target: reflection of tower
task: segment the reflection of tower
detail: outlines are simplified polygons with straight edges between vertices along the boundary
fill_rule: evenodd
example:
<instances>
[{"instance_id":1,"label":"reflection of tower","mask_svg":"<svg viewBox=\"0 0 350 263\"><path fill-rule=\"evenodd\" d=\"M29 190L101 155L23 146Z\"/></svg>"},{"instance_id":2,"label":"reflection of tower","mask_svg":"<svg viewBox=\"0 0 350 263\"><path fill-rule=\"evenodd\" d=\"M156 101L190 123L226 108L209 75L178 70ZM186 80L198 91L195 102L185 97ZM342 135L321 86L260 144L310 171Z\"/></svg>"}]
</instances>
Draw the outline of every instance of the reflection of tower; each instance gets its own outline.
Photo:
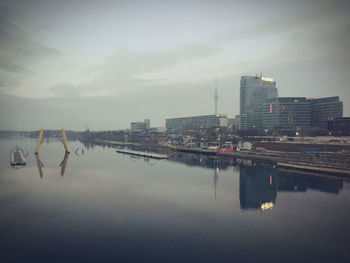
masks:
<instances>
[{"instance_id":1,"label":"reflection of tower","mask_svg":"<svg viewBox=\"0 0 350 263\"><path fill-rule=\"evenodd\" d=\"M218 174L219 168L217 167L214 171L214 190L215 188L214 192L215 190L214 195L216 201L216 190L218 178Z\"/></svg>"},{"instance_id":2,"label":"reflection of tower","mask_svg":"<svg viewBox=\"0 0 350 263\"><path fill-rule=\"evenodd\" d=\"M217 106L219 97L218 95L217 82L217 78L216 76L215 83L214 97L215 107L215 115L217 115Z\"/></svg>"}]
</instances>

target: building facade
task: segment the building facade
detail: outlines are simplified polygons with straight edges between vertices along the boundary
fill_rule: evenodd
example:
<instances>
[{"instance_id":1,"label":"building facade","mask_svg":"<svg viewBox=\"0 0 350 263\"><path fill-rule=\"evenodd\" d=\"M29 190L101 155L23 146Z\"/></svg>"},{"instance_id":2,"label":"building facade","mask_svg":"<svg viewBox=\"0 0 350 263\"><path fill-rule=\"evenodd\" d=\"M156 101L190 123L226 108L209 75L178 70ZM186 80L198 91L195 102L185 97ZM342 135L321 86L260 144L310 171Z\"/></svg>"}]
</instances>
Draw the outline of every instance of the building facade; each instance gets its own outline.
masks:
<instances>
[{"instance_id":1,"label":"building facade","mask_svg":"<svg viewBox=\"0 0 350 263\"><path fill-rule=\"evenodd\" d=\"M304 97L279 97L281 98L270 99L263 107L263 126L264 130L287 130L294 131L300 128L306 128L311 126L311 109L310 102Z\"/></svg>"},{"instance_id":2,"label":"building facade","mask_svg":"<svg viewBox=\"0 0 350 263\"><path fill-rule=\"evenodd\" d=\"M144 123L146 123L146 129L150 129L150 119L144 119Z\"/></svg>"},{"instance_id":3,"label":"building facade","mask_svg":"<svg viewBox=\"0 0 350 263\"><path fill-rule=\"evenodd\" d=\"M164 127L153 127L149 129L150 132L163 133L167 132L166 131L166 128Z\"/></svg>"},{"instance_id":4,"label":"building facade","mask_svg":"<svg viewBox=\"0 0 350 263\"><path fill-rule=\"evenodd\" d=\"M130 123L131 132L133 132L146 131L147 129L147 123L143 122L134 122Z\"/></svg>"},{"instance_id":5,"label":"building facade","mask_svg":"<svg viewBox=\"0 0 350 263\"><path fill-rule=\"evenodd\" d=\"M350 136L350 117L343 117L341 118L335 118L331 120L328 120L328 131L330 135L343 136Z\"/></svg>"},{"instance_id":6,"label":"building facade","mask_svg":"<svg viewBox=\"0 0 350 263\"><path fill-rule=\"evenodd\" d=\"M314 99L307 99L310 103L311 107L311 125L314 127L322 128L323 129L327 129L327 121L332 119L339 118L343 117L343 102L339 101L339 97L337 96L333 96L335 97L329 97Z\"/></svg>"},{"instance_id":7,"label":"building facade","mask_svg":"<svg viewBox=\"0 0 350 263\"><path fill-rule=\"evenodd\" d=\"M197 116L192 117L174 118L166 119L166 126L167 130L172 130L176 131L188 129L213 128L211 127L227 127L227 115L225 114L219 114L215 115L211 115Z\"/></svg>"},{"instance_id":8,"label":"building facade","mask_svg":"<svg viewBox=\"0 0 350 263\"><path fill-rule=\"evenodd\" d=\"M269 99L278 98L278 92L276 87L276 83L273 79L260 76L242 76L240 82L240 129L252 129L263 130L262 114L263 110L263 106Z\"/></svg>"}]
</instances>

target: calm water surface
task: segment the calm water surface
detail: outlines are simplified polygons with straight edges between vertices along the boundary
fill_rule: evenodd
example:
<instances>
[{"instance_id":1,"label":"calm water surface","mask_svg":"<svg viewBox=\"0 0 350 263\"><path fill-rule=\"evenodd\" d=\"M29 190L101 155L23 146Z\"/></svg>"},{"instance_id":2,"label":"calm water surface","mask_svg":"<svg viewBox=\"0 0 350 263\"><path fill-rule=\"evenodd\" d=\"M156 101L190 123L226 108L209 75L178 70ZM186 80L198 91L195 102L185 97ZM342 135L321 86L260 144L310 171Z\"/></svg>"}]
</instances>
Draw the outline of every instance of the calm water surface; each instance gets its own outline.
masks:
<instances>
[{"instance_id":1,"label":"calm water surface","mask_svg":"<svg viewBox=\"0 0 350 263\"><path fill-rule=\"evenodd\" d=\"M0 139L0 262L350 262L350 184L344 180L279 172L260 167L234 166L228 161L218 161L195 155L175 155L169 160L159 160L136 158L116 153L114 149L97 146L88 148L79 142L69 142L71 153L64 163L64 146L58 141L46 141L42 144L38 161L33 153L37 141L28 139ZM27 167L12 169L9 163L10 148L17 145L25 147L30 153Z\"/></svg>"}]
</instances>

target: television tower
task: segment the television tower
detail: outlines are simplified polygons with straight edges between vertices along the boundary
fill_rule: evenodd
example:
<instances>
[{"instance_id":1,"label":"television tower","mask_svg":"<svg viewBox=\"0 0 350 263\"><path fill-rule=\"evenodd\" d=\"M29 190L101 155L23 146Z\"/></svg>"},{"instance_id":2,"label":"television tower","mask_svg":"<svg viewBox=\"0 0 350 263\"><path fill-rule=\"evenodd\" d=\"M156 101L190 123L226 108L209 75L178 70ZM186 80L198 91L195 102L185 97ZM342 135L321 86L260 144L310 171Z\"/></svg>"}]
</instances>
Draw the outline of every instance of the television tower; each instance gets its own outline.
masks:
<instances>
[{"instance_id":1,"label":"television tower","mask_svg":"<svg viewBox=\"0 0 350 263\"><path fill-rule=\"evenodd\" d=\"M215 115L217 115L217 107L219 96L218 96L217 81L217 77L216 75L215 84L214 96L215 108Z\"/></svg>"}]
</instances>

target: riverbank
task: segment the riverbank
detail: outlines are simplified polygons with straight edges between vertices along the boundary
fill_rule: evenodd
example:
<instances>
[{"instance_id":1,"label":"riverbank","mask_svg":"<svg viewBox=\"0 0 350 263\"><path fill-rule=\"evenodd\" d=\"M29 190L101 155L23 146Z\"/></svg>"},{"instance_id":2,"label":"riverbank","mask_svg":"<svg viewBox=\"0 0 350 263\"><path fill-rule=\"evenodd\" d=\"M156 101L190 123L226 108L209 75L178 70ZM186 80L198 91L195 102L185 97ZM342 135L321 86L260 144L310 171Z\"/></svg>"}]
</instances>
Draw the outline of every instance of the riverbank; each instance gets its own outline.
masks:
<instances>
[{"instance_id":1,"label":"riverbank","mask_svg":"<svg viewBox=\"0 0 350 263\"><path fill-rule=\"evenodd\" d=\"M177 147L165 145L157 145L133 143L127 143L118 141L96 140L93 142L98 145L106 145L112 147L126 147L131 148L134 150L145 151L164 154L168 154L171 152L182 152L214 156L218 158L230 158L248 160L252 160L252 165L260 163L277 168L289 169L294 170L337 175L350 177L350 152L346 149L347 145L343 145L337 152L333 147L331 151L300 151L300 146L292 143L286 143L290 146L295 146L293 147L284 147L282 143L279 143L280 147L282 145L283 150L269 150L265 148L257 147L253 148L253 150L246 150L226 152L219 151L215 149L192 148L186 147ZM276 148L274 144L271 144L272 148ZM270 144L265 143L265 146L269 146Z\"/></svg>"},{"instance_id":2,"label":"riverbank","mask_svg":"<svg viewBox=\"0 0 350 263\"><path fill-rule=\"evenodd\" d=\"M261 152L255 151L223 152L212 150L196 148L190 148L178 147L174 149L180 152L184 152L208 155L220 157L246 159L255 161L252 163L263 162L268 163L274 167L283 167L287 169L292 169L304 171L310 171L322 173L339 174L350 177L350 153L326 152L293 152L271 151L265 151Z\"/></svg>"}]
</instances>

